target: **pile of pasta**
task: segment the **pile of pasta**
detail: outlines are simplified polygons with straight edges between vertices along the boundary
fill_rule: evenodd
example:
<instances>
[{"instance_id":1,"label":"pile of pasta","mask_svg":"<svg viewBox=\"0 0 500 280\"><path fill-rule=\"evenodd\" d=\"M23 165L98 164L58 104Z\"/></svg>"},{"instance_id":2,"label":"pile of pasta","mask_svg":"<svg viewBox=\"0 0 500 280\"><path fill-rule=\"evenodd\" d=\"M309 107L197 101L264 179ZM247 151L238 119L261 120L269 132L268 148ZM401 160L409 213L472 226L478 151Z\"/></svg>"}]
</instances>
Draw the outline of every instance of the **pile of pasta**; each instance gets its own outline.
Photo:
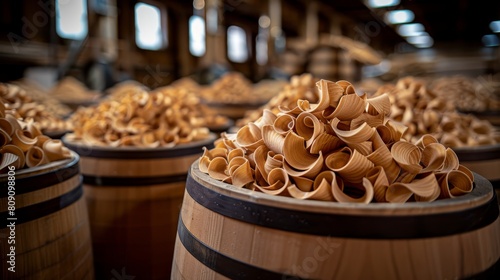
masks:
<instances>
[{"instance_id":1,"label":"pile of pasta","mask_svg":"<svg viewBox=\"0 0 500 280\"><path fill-rule=\"evenodd\" d=\"M202 99L209 103L234 104L257 104L266 102L271 97L262 95L262 92L254 92L250 81L241 74L237 72L232 72L224 75L209 86L202 88L199 92Z\"/></svg>"},{"instance_id":2,"label":"pile of pasta","mask_svg":"<svg viewBox=\"0 0 500 280\"><path fill-rule=\"evenodd\" d=\"M424 134L431 134L441 143L449 147L477 146L482 145L490 145L498 143L500 139L493 126L487 121L481 120L476 117L459 113L455 108L452 102L438 96L426 86L424 82L411 77L406 77L399 80L395 85L389 84L382 86L373 96L377 96L388 93L392 106L391 118L402 123L409 127L404 137L408 140L414 143Z\"/></svg>"},{"instance_id":3,"label":"pile of pasta","mask_svg":"<svg viewBox=\"0 0 500 280\"><path fill-rule=\"evenodd\" d=\"M245 188L272 195L288 196L292 198L355 203L385 202L432 201L443 198L451 198L471 192L473 188L473 174L465 167L461 165L454 151L442 145L433 136L425 135L415 144L406 141L402 137L406 129L404 125L389 119L391 105L388 94L368 99L366 95L358 96L352 85L346 81L335 82L320 80L317 84L320 95L318 103L311 103L307 100L300 100L292 107L281 107L277 114L266 109L259 120L249 123L233 134L224 134L217 140L213 149L205 149L199 161L199 170L213 178L240 188Z\"/></svg>"},{"instance_id":4,"label":"pile of pasta","mask_svg":"<svg viewBox=\"0 0 500 280\"><path fill-rule=\"evenodd\" d=\"M35 102L44 105L45 111L57 117L62 118L69 116L73 111L69 107L65 105L55 98L51 97L49 93L34 82L27 79L22 79L22 80L11 82L24 90L27 96L28 96Z\"/></svg>"},{"instance_id":5,"label":"pile of pasta","mask_svg":"<svg viewBox=\"0 0 500 280\"><path fill-rule=\"evenodd\" d=\"M89 90L85 85L76 79L72 77L66 77L58 83L51 91L51 96L57 99L61 102L66 104L91 103L96 102L101 96L99 92Z\"/></svg>"},{"instance_id":6,"label":"pile of pasta","mask_svg":"<svg viewBox=\"0 0 500 280\"><path fill-rule=\"evenodd\" d=\"M295 105L299 99L307 100L310 102L318 102L319 96L315 84L318 81L310 74L306 73L299 76L292 76L289 83L283 86L282 90L267 103L258 109L257 110L247 111L244 118L237 121L236 126L241 127L245 125L249 122L253 122L262 116L263 111L267 109L276 114L279 112L279 107L281 106L290 107Z\"/></svg>"},{"instance_id":7,"label":"pile of pasta","mask_svg":"<svg viewBox=\"0 0 500 280\"><path fill-rule=\"evenodd\" d=\"M15 110L18 115L26 122L33 122L43 133L55 133L67 131L71 129L71 125L61 118L50 113L50 111L47 106L34 101L26 92L25 90L16 85L10 84L0 84L0 103L4 104L7 110Z\"/></svg>"},{"instance_id":8,"label":"pile of pasta","mask_svg":"<svg viewBox=\"0 0 500 280\"><path fill-rule=\"evenodd\" d=\"M131 87L129 91L120 93L119 97L106 99L97 106L79 109L71 118L75 128L73 133L67 135L67 140L80 142L89 145L119 147L130 146L150 148L161 147L173 147L180 144L207 139L210 135L208 128L206 128L207 118L199 113L199 99L186 91L170 87L160 88L150 92L141 87Z\"/></svg>"},{"instance_id":9,"label":"pile of pasta","mask_svg":"<svg viewBox=\"0 0 500 280\"><path fill-rule=\"evenodd\" d=\"M54 140L43 134L34 123L33 120L24 121L15 109L8 108L8 104L0 103L0 173L7 173L7 166L13 165L17 170L25 168L29 168L43 165L55 161L71 158L71 154L70 150L66 148L60 140Z\"/></svg>"},{"instance_id":10,"label":"pile of pasta","mask_svg":"<svg viewBox=\"0 0 500 280\"><path fill-rule=\"evenodd\" d=\"M500 82L495 82L492 77L481 77L474 79L464 76L454 76L452 77L446 77L438 79L432 83L430 87L432 91L442 98L448 100L454 104L456 108L462 111L466 111L481 112L490 110L492 111L496 111L500 110Z\"/></svg>"}]
</instances>

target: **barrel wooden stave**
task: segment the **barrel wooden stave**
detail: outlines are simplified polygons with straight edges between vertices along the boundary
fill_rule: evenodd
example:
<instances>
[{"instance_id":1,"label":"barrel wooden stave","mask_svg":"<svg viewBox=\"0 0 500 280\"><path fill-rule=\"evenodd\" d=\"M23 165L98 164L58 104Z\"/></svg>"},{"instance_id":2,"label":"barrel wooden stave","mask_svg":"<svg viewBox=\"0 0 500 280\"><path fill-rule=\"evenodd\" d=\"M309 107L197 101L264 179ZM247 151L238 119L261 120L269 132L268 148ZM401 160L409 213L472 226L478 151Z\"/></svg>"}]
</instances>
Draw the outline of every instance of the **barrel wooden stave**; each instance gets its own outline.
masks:
<instances>
[{"instance_id":1,"label":"barrel wooden stave","mask_svg":"<svg viewBox=\"0 0 500 280\"><path fill-rule=\"evenodd\" d=\"M181 220L188 232L208 248L232 259L250 266L285 274L284 279L291 279L295 276L310 279L439 279L464 278L486 270L495 264L500 256L500 220L497 216L495 221L484 227L471 231L453 235L425 238L397 239L375 239L321 236L280 230L247 223L211 211L198 203L186 192L181 213ZM172 275L172 279L214 279L226 279L225 277L203 264L188 251L181 240L178 231ZM480 204L492 198L492 191L488 197L474 198L472 203ZM252 198L260 202L261 195ZM242 194L235 192L236 198ZM224 192L229 188L221 187ZM301 205L308 202L296 202ZM392 215L390 210L386 215Z\"/></svg>"},{"instance_id":2,"label":"barrel wooden stave","mask_svg":"<svg viewBox=\"0 0 500 280\"><path fill-rule=\"evenodd\" d=\"M117 273L121 275L123 268L128 275L143 279L166 279L170 273L178 219L184 191L186 173L192 163L201 155L203 146L210 146L216 136L212 136L209 140L182 145L172 148L142 149L130 147L121 148L80 146L73 143L66 143L81 154L82 160L81 168L84 179L85 196L87 201L93 242L96 275L98 279L111 279Z\"/></svg>"},{"instance_id":3,"label":"barrel wooden stave","mask_svg":"<svg viewBox=\"0 0 500 280\"><path fill-rule=\"evenodd\" d=\"M79 157L73 153L73 159L65 161L53 163L46 166L16 171L16 213L19 219L16 223L16 273L7 271L7 266L2 266L2 279L94 279L93 273L87 273L93 270L93 259L87 210L85 200L81 193L81 177L78 170ZM60 208L45 214L38 213L38 208L43 211L47 204L54 200L62 198L70 199L68 205L56 204ZM2 210L7 208L7 198L3 196L0 200ZM6 263L6 254L2 248L1 262ZM28 212L23 212L26 207L34 208ZM9 234L8 228L1 231ZM32 215L31 219L25 215Z\"/></svg>"}]
</instances>

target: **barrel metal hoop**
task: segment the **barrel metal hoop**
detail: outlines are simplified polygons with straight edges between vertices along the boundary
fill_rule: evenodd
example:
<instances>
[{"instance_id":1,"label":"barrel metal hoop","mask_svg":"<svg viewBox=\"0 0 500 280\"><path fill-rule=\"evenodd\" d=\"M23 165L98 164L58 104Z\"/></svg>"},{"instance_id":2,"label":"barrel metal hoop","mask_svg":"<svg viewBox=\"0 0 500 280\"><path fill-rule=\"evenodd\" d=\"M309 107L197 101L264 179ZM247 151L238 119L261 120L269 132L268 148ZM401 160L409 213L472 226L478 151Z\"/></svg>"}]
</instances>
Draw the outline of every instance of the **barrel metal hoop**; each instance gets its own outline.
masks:
<instances>
[{"instance_id":1,"label":"barrel metal hoop","mask_svg":"<svg viewBox=\"0 0 500 280\"><path fill-rule=\"evenodd\" d=\"M82 197L83 193L83 188L81 182L80 182L77 187L66 193L60 196L51 199L46 201L20 208L15 208L15 216L10 216L8 211L4 212L0 212L0 219L2 220L2 224L0 225L0 229L6 228L11 221L16 225L32 221L50 215L59 211L71 205L77 201Z\"/></svg>"},{"instance_id":2,"label":"barrel metal hoop","mask_svg":"<svg viewBox=\"0 0 500 280\"><path fill-rule=\"evenodd\" d=\"M39 190L44 189L63 182L68 180L79 174L80 171L79 168L78 160L75 159L67 165L58 169L43 173L32 175L28 177L20 178L16 177L15 182L16 195L20 195ZM3 192L0 192L0 198L6 198L8 195L7 191Z\"/></svg>"},{"instance_id":3,"label":"barrel metal hoop","mask_svg":"<svg viewBox=\"0 0 500 280\"><path fill-rule=\"evenodd\" d=\"M159 185L172 183L185 182L186 180L186 174L165 176L134 177L120 177L98 176L93 176L83 174L83 180L84 184L94 186L104 187L109 186L139 187L144 186Z\"/></svg>"},{"instance_id":4,"label":"barrel metal hoop","mask_svg":"<svg viewBox=\"0 0 500 280\"><path fill-rule=\"evenodd\" d=\"M421 215L389 216L372 216L366 217L358 215L317 213L293 210L264 205L238 199L221 194L205 187L192 178L191 173L189 172L186 185L186 191L197 203L208 209L221 215L247 223L280 230L305 234L334 237L373 239L404 239L427 238L454 235L468 232L483 228L496 221L499 215L499 209L496 196L483 205L465 210L446 213Z\"/></svg>"},{"instance_id":5,"label":"barrel metal hoop","mask_svg":"<svg viewBox=\"0 0 500 280\"><path fill-rule=\"evenodd\" d=\"M178 233L179 239L189 253L199 261L212 270L222 275L231 279L253 280L254 279L274 279L278 280L285 279L289 279L300 280L301 278L295 276L291 276L275 272L254 266L229 257L211 248L195 237L186 227L182 220L182 217L179 217L178 226Z\"/></svg>"}]
</instances>

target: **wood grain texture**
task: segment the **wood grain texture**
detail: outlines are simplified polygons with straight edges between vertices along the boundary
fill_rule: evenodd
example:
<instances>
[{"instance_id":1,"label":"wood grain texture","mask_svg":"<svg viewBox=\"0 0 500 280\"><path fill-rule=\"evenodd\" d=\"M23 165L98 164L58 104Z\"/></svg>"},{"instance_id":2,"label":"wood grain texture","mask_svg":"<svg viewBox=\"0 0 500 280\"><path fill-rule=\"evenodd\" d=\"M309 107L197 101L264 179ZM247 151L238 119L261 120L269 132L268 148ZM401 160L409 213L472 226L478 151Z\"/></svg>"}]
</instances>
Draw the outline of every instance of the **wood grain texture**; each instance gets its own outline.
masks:
<instances>
[{"instance_id":1,"label":"wood grain texture","mask_svg":"<svg viewBox=\"0 0 500 280\"><path fill-rule=\"evenodd\" d=\"M106 279L116 278L115 274L121 275L124 268L126 275L134 276L138 279L168 279L170 273L176 233L177 224L185 186L185 176L191 164L201 155L203 146L210 145L209 140L198 144L199 154L190 153L176 157L160 158L126 158L126 149L121 150L122 158L113 158L94 157L90 155L82 156L82 173L84 177L84 187L90 221L95 263L96 277L100 279Z\"/></svg>"},{"instance_id":2,"label":"wood grain texture","mask_svg":"<svg viewBox=\"0 0 500 280\"><path fill-rule=\"evenodd\" d=\"M16 265L16 273L7 271L7 251L10 246L2 241L0 260L2 264L1 279L94 279L93 258L87 209L85 198L82 196L75 201L63 208L22 223L16 223L15 233ZM16 195L16 213L21 213L27 207L32 207L32 211L36 216L37 208L44 204L81 188L81 176L77 175L52 185L47 185L43 180L39 181L36 190ZM49 172L56 172L60 170L51 165L45 170L36 167L31 173L28 169L15 175L19 182L38 174L45 174ZM74 154L73 160L57 165L61 167L79 163L78 156ZM3 196L0 200L1 211L7 211L7 198ZM9 228L2 228L1 233L7 235L11 234ZM3 185L6 178L0 178Z\"/></svg>"},{"instance_id":3,"label":"wood grain texture","mask_svg":"<svg viewBox=\"0 0 500 280\"><path fill-rule=\"evenodd\" d=\"M283 279L301 278L314 279L460 279L478 274L494 265L500 257L500 218L496 218L493 222L479 229L438 237L396 239L336 237L285 231L248 223L239 219L233 219L209 210L195 200L186 192L181 212L181 219L189 233L203 245L233 260L251 267L287 275ZM226 184L212 180L193 166L191 172L193 178L202 185L225 195L260 204L287 208L306 212L351 214L364 217L401 215L416 216L464 211L492 201L493 191L490 186L483 192L452 200L427 203L384 204L355 205L326 202L304 201L275 197L232 187ZM190 252L177 236L171 279L225 279L230 276L218 273L196 258ZM341 227L346 225L325 225L325 227ZM381 226L390 229L391 224Z\"/></svg>"}]
</instances>

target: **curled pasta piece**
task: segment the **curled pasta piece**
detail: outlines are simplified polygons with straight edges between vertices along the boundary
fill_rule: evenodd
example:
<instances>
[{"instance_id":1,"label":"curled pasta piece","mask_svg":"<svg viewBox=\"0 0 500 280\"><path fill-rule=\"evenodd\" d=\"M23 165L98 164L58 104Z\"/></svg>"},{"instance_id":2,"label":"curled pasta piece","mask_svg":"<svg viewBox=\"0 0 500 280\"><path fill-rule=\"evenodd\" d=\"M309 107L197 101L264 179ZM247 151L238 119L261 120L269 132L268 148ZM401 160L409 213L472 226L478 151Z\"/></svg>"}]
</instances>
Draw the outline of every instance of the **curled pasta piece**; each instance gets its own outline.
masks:
<instances>
[{"instance_id":1,"label":"curled pasta piece","mask_svg":"<svg viewBox=\"0 0 500 280\"><path fill-rule=\"evenodd\" d=\"M413 144L404 141L400 141L393 144L391 151L392 156L401 168L405 170L411 174L418 174L422 169L422 165L421 167L420 163L422 156L422 154L418 147Z\"/></svg>"},{"instance_id":2,"label":"curled pasta piece","mask_svg":"<svg viewBox=\"0 0 500 280\"><path fill-rule=\"evenodd\" d=\"M0 129L0 148L10 143L12 139L9 134L9 133L2 129Z\"/></svg>"},{"instance_id":3,"label":"curled pasta piece","mask_svg":"<svg viewBox=\"0 0 500 280\"><path fill-rule=\"evenodd\" d=\"M295 126L295 119L293 116L286 114L280 114L276 119L273 124L274 127L277 133L284 135L288 134L288 132L293 131L293 130Z\"/></svg>"},{"instance_id":4,"label":"curled pasta piece","mask_svg":"<svg viewBox=\"0 0 500 280\"><path fill-rule=\"evenodd\" d=\"M15 166L16 169L20 169L24 167L25 165L25 156L24 152L20 148L15 145L11 144L10 144L3 146L0 152L2 155L11 154L15 155L16 159L13 163L12 161L13 157L9 156L8 161L11 161L11 165Z\"/></svg>"},{"instance_id":5,"label":"curled pasta piece","mask_svg":"<svg viewBox=\"0 0 500 280\"><path fill-rule=\"evenodd\" d=\"M69 149L65 148L61 140L51 139L53 140L47 140L43 145L43 150L45 154L50 161L55 161L63 159L68 158L71 156Z\"/></svg>"},{"instance_id":6,"label":"curled pasta piece","mask_svg":"<svg viewBox=\"0 0 500 280\"><path fill-rule=\"evenodd\" d=\"M350 183L361 183L363 178L368 172L375 165L364 156L356 150L352 151L348 148L343 148L341 151L330 154L325 160L326 167L338 173L345 180Z\"/></svg>"},{"instance_id":7,"label":"curled pasta piece","mask_svg":"<svg viewBox=\"0 0 500 280\"><path fill-rule=\"evenodd\" d=\"M26 165L29 167L33 167L49 163L49 160L45 154L45 153L40 147L34 146L27 151L26 156Z\"/></svg>"},{"instance_id":8,"label":"curled pasta piece","mask_svg":"<svg viewBox=\"0 0 500 280\"><path fill-rule=\"evenodd\" d=\"M363 195L359 196L352 196L347 193L346 192L349 187L344 186L344 182L340 179L335 181L335 184L332 185L332 192L334 197L336 201L344 203L364 203L366 204L372 201L374 193L373 191L373 187L370 182L367 178L363 178L361 186L355 186L350 188L355 190L359 190L363 191Z\"/></svg>"},{"instance_id":9,"label":"curled pasta piece","mask_svg":"<svg viewBox=\"0 0 500 280\"><path fill-rule=\"evenodd\" d=\"M440 171L445 163L446 155L446 148L442 145L438 143L433 143L426 145L422 152L421 164L424 168L418 173L423 173L436 171Z\"/></svg>"},{"instance_id":10,"label":"curled pasta piece","mask_svg":"<svg viewBox=\"0 0 500 280\"><path fill-rule=\"evenodd\" d=\"M231 177L232 185L239 187L243 187L247 184L254 182L254 178L252 173L252 169L248 160L242 157L235 157L230 161L229 166L230 170L229 172Z\"/></svg>"},{"instance_id":11,"label":"curled pasta piece","mask_svg":"<svg viewBox=\"0 0 500 280\"><path fill-rule=\"evenodd\" d=\"M390 185L386 193L386 201L394 203L402 203L408 201L415 194L415 201L432 201L438 198L440 194L440 188L438 183L434 174L431 173L427 176L421 179L417 179L410 183L394 183Z\"/></svg>"},{"instance_id":12,"label":"curled pasta piece","mask_svg":"<svg viewBox=\"0 0 500 280\"><path fill-rule=\"evenodd\" d=\"M254 184L257 189L264 193L274 195L283 195L288 196L289 194L287 189L290 185L288 174L281 168L275 168L269 171L267 180L268 184L267 186L261 186Z\"/></svg>"},{"instance_id":13,"label":"curled pasta piece","mask_svg":"<svg viewBox=\"0 0 500 280\"><path fill-rule=\"evenodd\" d=\"M335 133L337 137L338 137L343 141L347 143L358 143L363 142L369 140L372 136L374 132L374 128L371 127L365 123L359 127L353 130L342 130L338 128L340 121L339 119L333 119L331 125L331 126Z\"/></svg>"},{"instance_id":14,"label":"curled pasta piece","mask_svg":"<svg viewBox=\"0 0 500 280\"><path fill-rule=\"evenodd\" d=\"M361 97L355 94L348 94L350 95L345 95L341 97L338 105L331 114L328 109L323 113L323 117L327 119L332 119L336 118L342 121L346 120L350 120L354 119L358 117L364 112L366 104L365 100L367 96Z\"/></svg>"},{"instance_id":15,"label":"curled pasta piece","mask_svg":"<svg viewBox=\"0 0 500 280\"><path fill-rule=\"evenodd\" d=\"M296 186L292 185L288 187L288 191L292 197L299 199L310 199L328 201L334 201L332 190L332 184L336 184L336 177L334 172L328 171L324 171L319 173L315 179L313 185L313 190L307 192L302 190Z\"/></svg>"},{"instance_id":16,"label":"curled pasta piece","mask_svg":"<svg viewBox=\"0 0 500 280\"><path fill-rule=\"evenodd\" d=\"M24 130L18 129L16 130L15 130L12 136L12 144L16 145L17 146L24 152L25 152L31 148L37 142L36 138L31 138L31 136L29 132Z\"/></svg>"},{"instance_id":17,"label":"curled pasta piece","mask_svg":"<svg viewBox=\"0 0 500 280\"><path fill-rule=\"evenodd\" d=\"M210 163L208 167L208 174L214 179L229 183L231 182L231 178L229 174L227 173L227 169L228 163L225 158L218 157L213 159Z\"/></svg>"},{"instance_id":18,"label":"curled pasta piece","mask_svg":"<svg viewBox=\"0 0 500 280\"><path fill-rule=\"evenodd\" d=\"M470 177L465 173L461 171L457 170L452 170L440 178L439 183L441 190L441 198L451 198L462 195L468 193L472 191L472 187L473 185Z\"/></svg>"},{"instance_id":19,"label":"curled pasta piece","mask_svg":"<svg viewBox=\"0 0 500 280\"><path fill-rule=\"evenodd\" d=\"M262 137L261 131L259 127L252 123L248 123L248 124L239 130L236 135L236 143L240 146L251 151L255 151L256 148L264 143Z\"/></svg>"},{"instance_id":20,"label":"curled pasta piece","mask_svg":"<svg viewBox=\"0 0 500 280\"><path fill-rule=\"evenodd\" d=\"M388 95L386 94L382 94L382 95L371 98L366 99L367 105L367 113L371 115L383 115L387 116L390 114L391 110L391 103Z\"/></svg>"},{"instance_id":21,"label":"curled pasta piece","mask_svg":"<svg viewBox=\"0 0 500 280\"><path fill-rule=\"evenodd\" d=\"M282 154L283 152L283 148L285 140L284 136L275 131L274 127L271 125L266 125L262 127L262 139L265 145L272 151L278 154Z\"/></svg>"},{"instance_id":22,"label":"curled pasta piece","mask_svg":"<svg viewBox=\"0 0 500 280\"><path fill-rule=\"evenodd\" d=\"M295 129L298 135L302 137L306 140L306 148L309 148L317 137L324 132L324 125L316 116L311 113L307 112L302 112L297 116Z\"/></svg>"},{"instance_id":23,"label":"curled pasta piece","mask_svg":"<svg viewBox=\"0 0 500 280\"><path fill-rule=\"evenodd\" d=\"M322 134L318 135L318 136L314 141L310 147L310 150L309 150L311 154L319 154L321 151L324 155L343 146L345 143L337 137L331 134L324 132Z\"/></svg>"},{"instance_id":24,"label":"curled pasta piece","mask_svg":"<svg viewBox=\"0 0 500 280\"><path fill-rule=\"evenodd\" d=\"M373 187L374 195L375 200L378 202L386 202L386 200L385 196L390 183L382 166L376 166L370 170L366 175L366 179L368 179Z\"/></svg>"},{"instance_id":25,"label":"curled pasta piece","mask_svg":"<svg viewBox=\"0 0 500 280\"><path fill-rule=\"evenodd\" d=\"M7 152L5 152L1 154L0 169L1 170L2 170L6 167L13 164L14 163L20 158L15 154Z\"/></svg>"}]
</instances>

